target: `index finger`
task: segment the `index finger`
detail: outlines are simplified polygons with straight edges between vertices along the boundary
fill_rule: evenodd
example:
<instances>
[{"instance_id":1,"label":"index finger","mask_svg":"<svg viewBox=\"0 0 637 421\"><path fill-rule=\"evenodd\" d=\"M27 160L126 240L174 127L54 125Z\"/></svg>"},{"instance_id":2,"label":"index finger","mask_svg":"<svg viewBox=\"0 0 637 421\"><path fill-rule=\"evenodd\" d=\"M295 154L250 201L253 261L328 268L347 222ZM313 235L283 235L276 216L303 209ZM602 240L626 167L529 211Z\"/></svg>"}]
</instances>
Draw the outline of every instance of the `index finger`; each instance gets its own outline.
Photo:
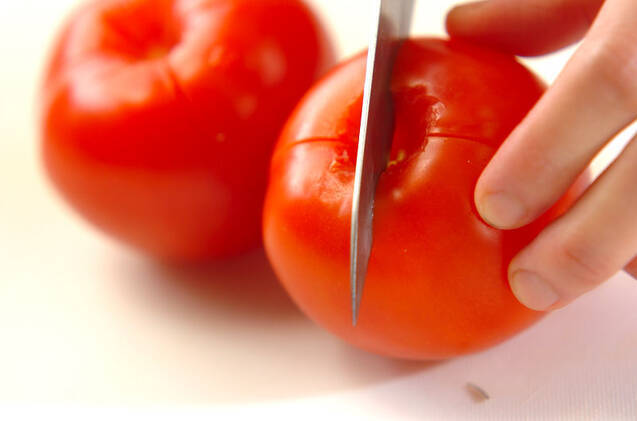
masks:
<instances>
[{"instance_id":1,"label":"index finger","mask_svg":"<svg viewBox=\"0 0 637 421\"><path fill-rule=\"evenodd\" d=\"M516 228L532 221L559 199L602 147L618 132L632 122L637 113L637 3L632 0L611 0L603 7L597 20L582 45L576 52L556 81L525 119L507 139L483 173L476 188L476 204L483 218L496 227L507 229Z\"/></svg>"}]
</instances>

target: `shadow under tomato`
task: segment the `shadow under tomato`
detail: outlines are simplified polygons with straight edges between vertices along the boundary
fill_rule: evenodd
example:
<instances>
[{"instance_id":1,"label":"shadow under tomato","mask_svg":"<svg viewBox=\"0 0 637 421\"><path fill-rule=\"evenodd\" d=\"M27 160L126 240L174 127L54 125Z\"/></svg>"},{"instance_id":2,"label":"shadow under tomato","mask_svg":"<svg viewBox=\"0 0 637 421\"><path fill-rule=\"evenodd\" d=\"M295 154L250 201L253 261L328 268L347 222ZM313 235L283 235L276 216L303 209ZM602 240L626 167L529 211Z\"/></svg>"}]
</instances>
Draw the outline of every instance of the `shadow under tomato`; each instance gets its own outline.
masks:
<instances>
[{"instance_id":1,"label":"shadow under tomato","mask_svg":"<svg viewBox=\"0 0 637 421\"><path fill-rule=\"evenodd\" d=\"M322 395L381 383L424 370L436 364L394 360L370 354L352 347L318 327L300 312L279 284L262 250L243 257L202 267L191 268L159 265L140 260L128 270L123 285L133 285L131 294L125 299L135 301L129 305L141 306L146 314L145 329L153 332L149 347L171 348L172 352L147 363L171 375L144 396L144 400L165 400L181 402L248 402Z\"/></svg>"}]
</instances>

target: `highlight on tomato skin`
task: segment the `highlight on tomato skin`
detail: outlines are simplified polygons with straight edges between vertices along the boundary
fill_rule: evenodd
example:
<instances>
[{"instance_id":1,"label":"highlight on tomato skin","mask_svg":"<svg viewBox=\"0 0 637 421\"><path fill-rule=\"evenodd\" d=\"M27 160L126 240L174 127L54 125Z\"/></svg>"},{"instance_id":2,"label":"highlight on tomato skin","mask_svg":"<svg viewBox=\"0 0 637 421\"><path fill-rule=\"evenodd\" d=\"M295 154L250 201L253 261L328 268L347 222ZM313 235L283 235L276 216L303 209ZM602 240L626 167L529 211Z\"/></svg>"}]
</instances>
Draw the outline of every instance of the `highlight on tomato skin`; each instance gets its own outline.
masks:
<instances>
[{"instance_id":1,"label":"highlight on tomato skin","mask_svg":"<svg viewBox=\"0 0 637 421\"><path fill-rule=\"evenodd\" d=\"M473 204L473 193L478 177L504 139L542 95L545 85L512 57L451 40L421 39L406 41L398 55L391 84L395 109L394 134L388 169L381 176L375 198L374 240L358 324L352 327L349 291L349 235L352 194L365 67L364 53L340 65L311 89L288 120L274 152L264 213L264 245L278 278L296 303L314 321L357 347L386 356L423 360L447 358L480 350L502 341L536 322L543 314L524 308L513 296L505 276L510 259L571 204L578 191L574 188L560 203L532 225L515 231L499 231L482 222Z\"/></svg>"},{"instance_id":2,"label":"highlight on tomato skin","mask_svg":"<svg viewBox=\"0 0 637 421\"><path fill-rule=\"evenodd\" d=\"M96 0L85 3L67 22L54 46L41 91L41 123L43 159L50 179L70 205L89 222L124 243L162 259L177 262L199 261L232 256L261 245L261 217L270 155L278 135L291 110L331 60L331 47L313 13L301 0Z\"/></svg>"}]
</instances>

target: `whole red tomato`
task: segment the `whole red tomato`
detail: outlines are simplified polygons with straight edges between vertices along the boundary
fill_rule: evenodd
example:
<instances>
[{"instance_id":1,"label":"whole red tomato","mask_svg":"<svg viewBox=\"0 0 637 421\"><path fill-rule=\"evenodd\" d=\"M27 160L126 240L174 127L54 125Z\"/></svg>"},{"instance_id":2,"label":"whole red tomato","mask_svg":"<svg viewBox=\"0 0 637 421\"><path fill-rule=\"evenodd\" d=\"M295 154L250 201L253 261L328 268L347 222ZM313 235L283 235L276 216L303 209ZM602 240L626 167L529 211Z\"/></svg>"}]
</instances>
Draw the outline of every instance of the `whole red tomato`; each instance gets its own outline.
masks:
<instances>
[{"instance_id":1,"label":"whole red tomato","mask_svg":"<svg viewBox=\"0 0 637 421\"><path fill-rule=\"evenodd\" d=\"M326 52L315 18L300 0L97 0L79 10L64 29L56 45L44 82L42 123L44 159L51 178L69 202L89 221L125 242L166 259L181 261L232 255L258 245L261 239L261 217L270 153L285 119L325 64Z\"/></svg>"},{"instance_id":2,"label":"whole red tomato","mask_svg":"<svg viewBox=\"0 0 637 421\"><path fill-rule=\"evenodd\" d=\"M534 225L522 230L506 232L493 229L481 220L472 202L476 181L496 149L542 94L545 86L513 58L454 41L425 39L407 41L400 51L391 83L395 110L395 129L389 166L380 179L375 200L374 239L358 326L352 328L349 292L349 243L351 204L366 56L358 56L337 68L309 92L288 121L274 154L264 216L264 236L267 253L282 283L304 312L318 323L357 346L380 354L413 359L438 359L474 351L499 342L537 320L541 315L522 306L514 297L505 278L508 261L562 209L555 208Z\"/></svg>"}]
</instances>

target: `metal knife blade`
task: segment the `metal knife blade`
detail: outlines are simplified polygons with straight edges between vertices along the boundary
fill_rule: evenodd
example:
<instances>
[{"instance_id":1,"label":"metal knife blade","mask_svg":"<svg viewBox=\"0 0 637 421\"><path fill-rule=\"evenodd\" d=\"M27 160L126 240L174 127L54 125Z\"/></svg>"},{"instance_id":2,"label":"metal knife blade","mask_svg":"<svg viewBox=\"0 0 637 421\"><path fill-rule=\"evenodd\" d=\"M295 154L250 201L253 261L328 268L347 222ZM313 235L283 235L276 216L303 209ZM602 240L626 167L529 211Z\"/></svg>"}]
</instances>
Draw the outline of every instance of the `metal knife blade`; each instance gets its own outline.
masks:
<instances>
[{"instance_id":1,"label":"metal knife blade","mask_svg":"<svg viewBox=\"0 0 637 421\"><path fill-rule=\"evenodd\" d=\"M352 318L353 326L357 323L365 278L373 241L373 210L376 187L380 175L386 168L393 127L393 113L390 88L392 69L402 39L408 35L413 11L414 0L372 0L373 9L372 24L368 54L362 113L353 196L350 245L350 275Z\"/></svg>"}]
</instances>

